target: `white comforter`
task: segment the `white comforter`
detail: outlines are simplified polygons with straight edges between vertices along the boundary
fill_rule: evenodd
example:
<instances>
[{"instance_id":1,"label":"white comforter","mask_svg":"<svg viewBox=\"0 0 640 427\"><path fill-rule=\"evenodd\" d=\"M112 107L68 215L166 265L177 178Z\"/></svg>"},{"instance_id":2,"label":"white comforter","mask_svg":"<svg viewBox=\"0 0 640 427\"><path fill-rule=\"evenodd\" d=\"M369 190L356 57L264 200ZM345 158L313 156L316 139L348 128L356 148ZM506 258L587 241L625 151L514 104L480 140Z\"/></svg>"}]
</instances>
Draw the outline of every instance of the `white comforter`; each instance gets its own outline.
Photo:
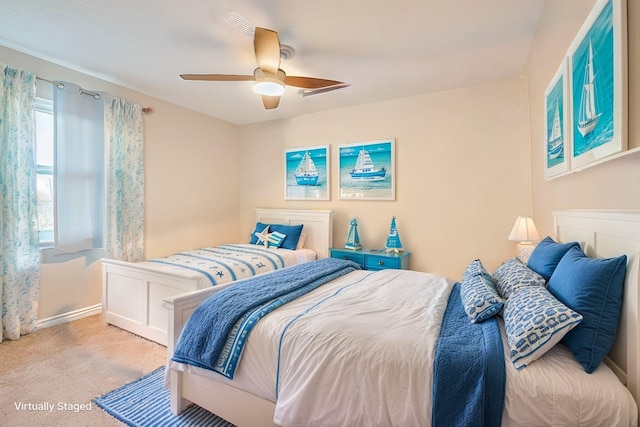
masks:
<instances>
[{"instance_id":1,"label":"white comforter","mask_svg":"<svg viewBox=\"0 0 640 427\"><path fill-rule=\"evenodd\" d=\"M265 317L252 332L234 380L230 381L220 375L194 367L171 363L172 368L206 375L276 403L274 423L286 426L429 426L431 421L432 367L441 321L453 283L439 276L409 271L384 270L379 272L357 271L342 277L282 307ZM508 358L508 349L505 344L507 384L503 425L603 425L632 426L637 424L637 409L630 393L604 364L591 375L585 373L564 345L558 345L542 358L521 370L516 370Z\"/></svg>"},{"instance_id":2,"label":"white comforter","mask_svg":"<svg viewBox=\"0 0 640 427\"><path fill-rule=\"evenodd\" d=\"M283 426L340 425L358 426L425 425L430 423L432 367L440 326L452 284L442 277L410 271L383 270L379 272L356 271L340 278L280 308L262 319L251 334L232 384L271 401L276 401L276 386L278 391L274 422ZM196 368L173 364L178 369L203 372Z\"/></svg>"}]
</instances>

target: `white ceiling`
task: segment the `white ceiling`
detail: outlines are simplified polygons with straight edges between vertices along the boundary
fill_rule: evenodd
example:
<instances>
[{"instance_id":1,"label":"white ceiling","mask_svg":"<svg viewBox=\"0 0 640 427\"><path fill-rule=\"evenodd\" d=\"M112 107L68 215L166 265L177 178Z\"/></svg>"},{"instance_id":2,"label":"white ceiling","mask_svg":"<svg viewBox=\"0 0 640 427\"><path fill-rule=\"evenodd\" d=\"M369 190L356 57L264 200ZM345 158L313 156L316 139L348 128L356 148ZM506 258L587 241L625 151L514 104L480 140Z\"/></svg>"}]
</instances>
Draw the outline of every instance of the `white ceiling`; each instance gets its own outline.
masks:
<instances>
[{"instance_id":1,"label":"white ceiling","mask_svg":"<svg viewBox=\"0 0 640 427\"><path fill-rule=\"evenodd\" d=\"M485 83L518 75L522 72L545 1L541 0L270 0L205 0L0 0L0 44L173 103L240 125L295 116L319 111ZM206 82L182 81L180 73L251 74L256 65L252 42L218 19L219 14L236 11L253 25L278 31L281 43L295 48L295 57L280 64L287 74L324 78L351 83L350 88L302 98L297 88L287 87L277 110L264 110L260 97L251 91L252 82ZM62 76L42 76L52 80Z\"/></svg>"}]
</instances>

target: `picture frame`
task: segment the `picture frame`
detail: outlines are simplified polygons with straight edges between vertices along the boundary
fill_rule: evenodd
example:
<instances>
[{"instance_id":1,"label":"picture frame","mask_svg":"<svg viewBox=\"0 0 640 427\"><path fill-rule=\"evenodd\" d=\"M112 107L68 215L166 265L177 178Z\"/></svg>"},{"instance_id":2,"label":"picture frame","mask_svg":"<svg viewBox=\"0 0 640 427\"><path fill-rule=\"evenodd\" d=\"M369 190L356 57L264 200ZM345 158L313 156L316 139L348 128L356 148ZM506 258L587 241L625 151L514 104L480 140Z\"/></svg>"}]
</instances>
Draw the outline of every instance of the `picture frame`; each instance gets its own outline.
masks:
<instances>
[{"instance_id":1,"label":"picture frame","mask_svg":"<svg viewBox=\"0 0 640 427\"><path fill-rule=\"evenodd\" d=\"M627 149L627 33L626 0L599 0L594 6L568 50L567 56L570 78L571 139L572 145L570 161L571 170L578 170Z\"/></svg>"},{"instance_id":2,"label":"picture frame","mask_svg":"<svg viewBox=\"0 0 640 427\"><path fill-rule=\"evenodd\" d=\"M568 172L569 168L569 161L571 150L571 132L568 131L571 125L570 115L569 92L569 72L567 59L564 59L554 76L551 80L545 92L545 129L544 152L545 178L550 179L561 175Z\"/></svg>"},{"instance_id":3,"label":"picture frame","mask_svg":"<svg viewBox=\"0 0 640 427\"><path fill-rule=\"evenodd\" d=\"M395 138L380 140L342 144L338 146L339 166L339 198L345 200L395 200Z\"/></svg>"},{"instance_id":4,"label":"picture frame","mask_svg":"<svg viewBox=\"0 0 640 427\"><path fill-rule=\"evenodd\" d=\"M315 146L285 149L285 175L284 184L285 200L330 200L330 164L329 145Z\"/></svg>"}]
</instances>

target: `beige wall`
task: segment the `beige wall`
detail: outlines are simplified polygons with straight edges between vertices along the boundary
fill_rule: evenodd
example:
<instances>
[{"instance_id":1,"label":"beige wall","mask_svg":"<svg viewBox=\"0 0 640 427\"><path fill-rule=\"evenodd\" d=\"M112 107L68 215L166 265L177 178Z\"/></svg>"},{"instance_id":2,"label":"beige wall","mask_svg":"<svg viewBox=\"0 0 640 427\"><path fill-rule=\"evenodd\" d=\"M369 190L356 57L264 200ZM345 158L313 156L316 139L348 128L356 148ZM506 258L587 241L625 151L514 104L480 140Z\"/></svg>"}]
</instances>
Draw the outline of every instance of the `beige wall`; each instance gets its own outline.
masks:
<instances>
[{"instance_id":1,"label":"beige wall","mask_svg":"<svg viewBox=\"0 0 640 427\"><path fill-rule=\"evenodd\" d=\"M102 90L154 108L154 112L145 116L146 257L154 257L184 248L246 239L253 224L255 207L279 207L333 209L335 213L334 246L343 246L350 217L358 217L361 240L365 248L383 247L391 218L395 214L404 248L412 253L411 268L459 278L468 263L479 256L490 270L515 252L515 244L506 239L516 216L533 214L542 235L552 233L552 210L568 208L639 208L640 154L633 154L568 176L544 181L544 90L595 0L548 0L525 69L525 76L478 86L313 114L290 119L238 127L56 65L0 47L0 61L34 71L45 78L69 80L91 90ZM396 201L344 201L338 199L338 144L396 137ZM80 259L66 263L42 265L40 318L46 318L100 303L100 269L98 263ZM284 201L284 149L327 144L331 146L331 201ZM629 143L632 148L640 147L640 124L638 120L640 88L636 76L640 71L639 37L640 8L635 0L629 0Z\"/></svg>"},{"instance_id":2,"label":"beige wall","mask_svg":"<svg viewBox=\"0 0 640 427\"><path fill-rule=\"evenodd\" d=\"M151 257L168 254L179 249L235 241L239 232L238 208L239 204L237 170L239 162L238 128L230 124L89 76L0 46L0 62L31 71L50 80L67 80L90 90L103 91L126 98L141 105L153 107L153 112L144 116L145 140L145 220L146 256ZM101 271L99 262L83 257L68 262L43 264L41 270L39 316L41 320L93 306L101 302ZM47 85L39 81L38 85Z\"/></svg>"},{"instance_id":3,"label":"beige wall","mask_svg":"<svg viewBox=\"0 0 640 427\"><path fill-rule=\"evenodd\" d=\"M391 218L395 214L404 249L412 252L410 268L458 278L471 260L480 257L488 268L496 268L499 262L515 254L515 244L506 239L517 216L531 214L528 105L526 79L514 78L490 84L307 115L291 119L244 126L240 132L242 142L241 171L241 201L242 229L250 230L254 221L252 209L256 207L281 207L331 209L335 211L334 246L343 247L350 217L358 217L361 242L365 248L384 248ZM338 144L377 139L396 138L396 201L358 201L338 199ZM331 145L331 201L284 201L284 151L287 147Z\"/></svg>"},{"instance_id":4,"label":"beige wall","mask_svg":"<svg viewBox=\"0 0 640 427\"><path fill-rule=\"evenodd\" d=\"M541 233L553 234L552 211L560 209L576 208L597 209L640 209L640 153L627 155L567 176L545 181L544 176L544 93L572 41L595 2L582 0L547 0L543 14L530 53L525 70L529 85L531 121L531 138L532 198L534 218ZM628 0L628 63L629 86L628 131L630 148L640 147L640 79L640 6L636 0Z\"/></svg>"}]
</instances>

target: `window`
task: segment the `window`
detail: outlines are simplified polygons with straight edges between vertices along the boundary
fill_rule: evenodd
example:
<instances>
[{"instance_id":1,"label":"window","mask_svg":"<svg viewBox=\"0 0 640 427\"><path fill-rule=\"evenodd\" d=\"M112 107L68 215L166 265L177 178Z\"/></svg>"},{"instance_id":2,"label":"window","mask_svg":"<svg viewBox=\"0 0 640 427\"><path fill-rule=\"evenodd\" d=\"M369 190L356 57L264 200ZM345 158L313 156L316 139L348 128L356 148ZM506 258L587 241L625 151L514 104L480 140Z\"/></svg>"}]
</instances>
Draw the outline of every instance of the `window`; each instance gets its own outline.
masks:
<instances>
[{"instance_id":1,"label":"window","mask_svg":"<svg viewBox=\"0 0 640 427\"><path fill-rule=\"evenodd\" d=\"M37 210L39 239L42 247L53 246L54 236L54 184L53 180L54 154L53 106L52 101L41 98L37 98L36 103L36 144L37 182Z\"/></svg>"}]
</instances>

